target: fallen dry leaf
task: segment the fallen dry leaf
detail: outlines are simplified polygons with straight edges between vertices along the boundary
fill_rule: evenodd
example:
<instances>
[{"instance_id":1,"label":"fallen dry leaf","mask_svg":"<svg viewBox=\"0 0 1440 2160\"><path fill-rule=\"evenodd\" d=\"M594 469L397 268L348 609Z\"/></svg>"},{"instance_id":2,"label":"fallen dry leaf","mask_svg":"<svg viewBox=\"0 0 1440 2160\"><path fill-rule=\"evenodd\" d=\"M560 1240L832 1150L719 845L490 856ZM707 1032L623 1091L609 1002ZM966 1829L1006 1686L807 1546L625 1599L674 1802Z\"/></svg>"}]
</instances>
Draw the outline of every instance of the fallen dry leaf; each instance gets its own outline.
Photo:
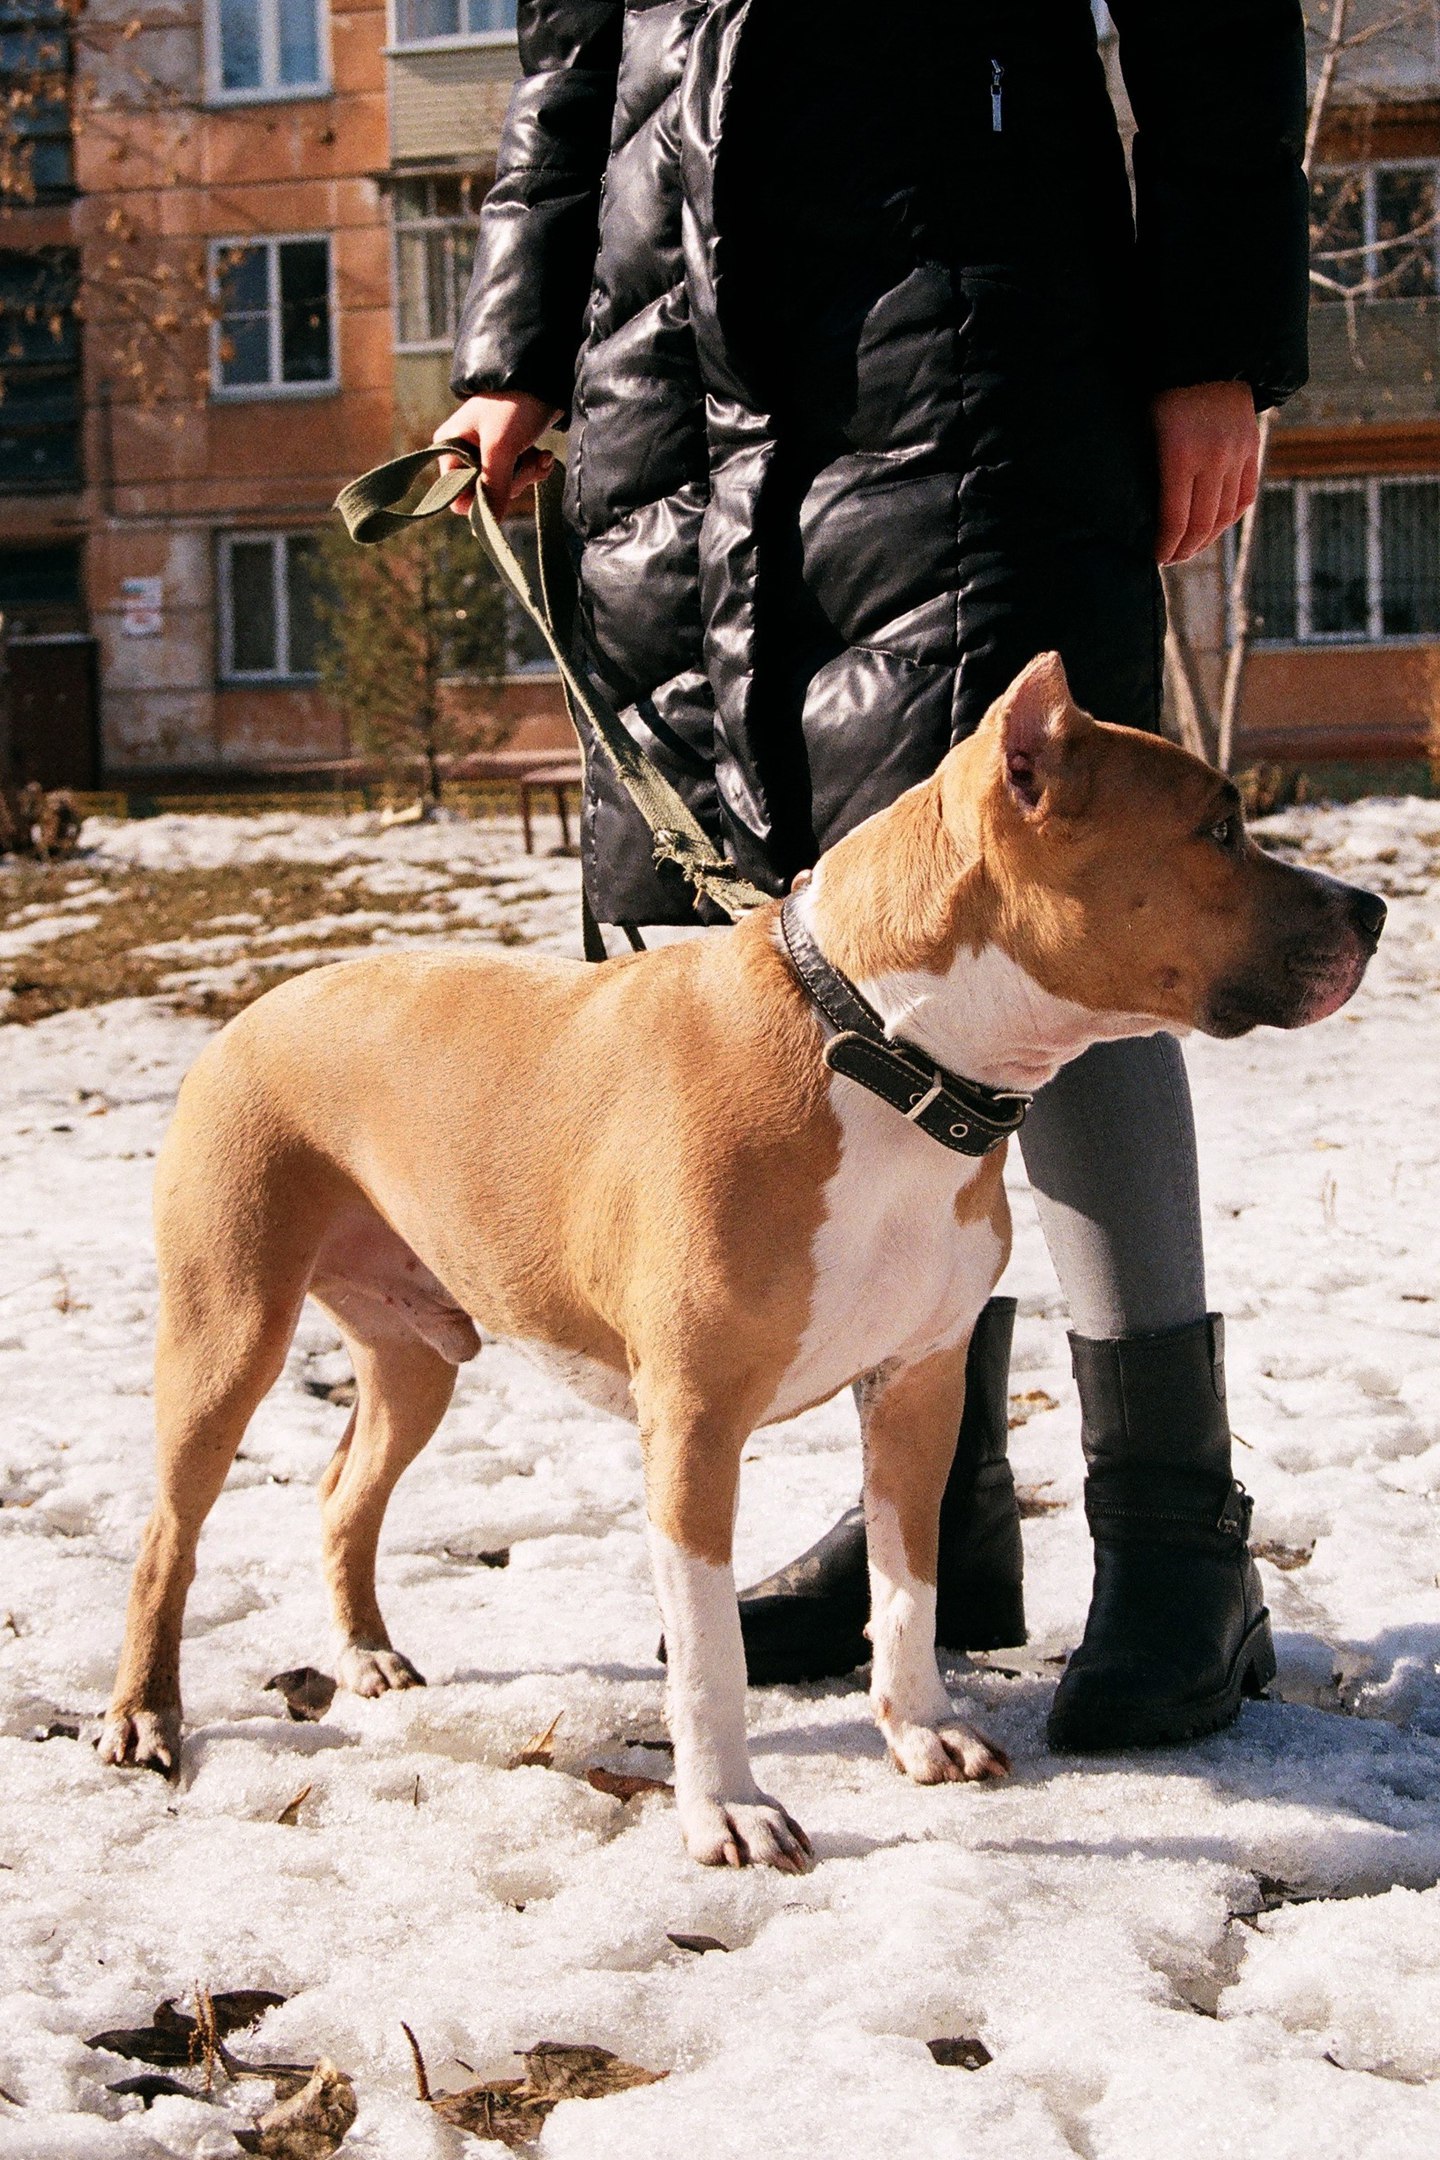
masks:
<instances>
[{"instance_id":1,"label":"fallen dry leaf","mask_svg":"<svg viewBox=\"0 0 1440 2160\"><path fill-rule=\"evenodd\" d=\"M1008 1409L1008 1425L1011 1430L1023 1425L1033 1416L1053 1410L1058 1407L1057 1399L1043 1389L1034 1389L1019 1393L1012 1393L1009 1398Z\"/></svg>"},{"instance_id":2,"label":"fallen dry leaf","mask_svg":"<svg viewBox=\"0 0 1440 2160\"><path fill-rule=\"evenodd\" d=\"M510 1547L476 1551L446 1546L441 1549L444 1557L454 1562L481 1566L491 1569L504 1569L510 1565Z\"/></svg>"},{"instance_id":3,"label":"fallen dry leaf","mask_svg":"<svg viewBox=\"0 0 1440 2160\"><path fill-rule=\"evenodd\" d=\"M157 2098L166 2096L195 2097L188 2087L165 2075L152 2072L129 2077L110 2084L106 2090L121 2096L139 2096L147 2110Z\"/></svg>"},{"instance_id":4,"label":"fallen dry leaf","mask_svg":"<svg viewBox=\"0 0 1440 2160\"><path fill-rule=\"evenodd\" d=\"M263 2156L263 2160L326 2160L342 2143L356 2119L358 2109L352 2081L332 2060L321 2058L308 2082L297 2092L266 2110L252 2130L233 2133L245 2151Z\"/></svg>"},{"instance_id":5,"label":"fallen dry leaf","mask_svg":"<svg viewBox=\"0 0 1440 2160\"><path fill-rule=\"evenodd\" d=\"M85 2044L162 2068L188 2067L201 2061L204 2053L204 2035L199 2021L169 1998L156 2006L149 2027L111 2029L91 2037ZM216 2040L255 2024L266 2011L282 2005L287 1998L270 1990L248 1989L221 1992L205 1996L207 2019Z\"/></svg>"},{"instance_id":6,"label":"fallen dry leaf","mask_svg":"<svg viewBox=\"0 0 1440 2160\"><path fill-rule=\"evenodd\" d=\"M1252 1544L1251 1551L1256 1558L1265 1559L1282 1571L1291 1572L1307 1565L1312 1558L1315 1548L1313 1541L1303 1546L1290 1546L1271 1539L1263 1539Z\"/></svg>"},{"instance_id":7,"label":"fallen dry leaf","mask_svg":"<svg viewBox=\"0 0 1440 2160\"><path fill-rule=\"evenodd\" d=\"M935 2038L926 2044L936 2063L943 2067L958 2067L972 2071L979 2070L992 2062L993 2057L982 2041L973 2037Z\"/></svg>"},{"instance_id":8,"label":"fallen dry leaf","mask_svg":"<svg viewBox=\"0 0 1440 2160\"><path fill-rule=\"evenodd\" d=\"M511 1759L507 1767L513 1770L522 1767L551 1767L553 1756L553 1740L563 1717L563 1712L557 1712L547 1728L535 1734L523 1749Z\"/></svg>"},{"instance_id":9,"label":"fallen dry leaf","mask_svg":"<svg viewBox=\"0 0 1440 2160\"><path fill-rule=\"evenodd\" d=\"M293 1827L298 1826L300 1809L313 1790L313 1785L307 1783L281 1811L276 1819L278 1825Z\"/></svg>"},{"instance_id":10,"label":"fallen dry leaf","mask_svg":"<svg viewBox=\"0 0 1440 2160\"><path fill-rule=\"evenodd\" d=\"M666 1938L678 1948L697 1954L704 1954L711 1951L728 1952L729 1946L711 1935L679 1932L670 1932Z\"/></svg>"},{"instance_id":11,"label":"fallen dry leaf","mask_svg":"<svg viewBox=\"0 0 1440 2160\"><path fill-rule=\"evenodd\" d=\"M598 1791L626 1802L646 1793L670 1793L674 1790L670 1783L640 1774L618 1773L596 1764L586 1772L587 1783Z\"/></svg>"},{"instance_id":12,"label":"fallen dry leaf","mask_svg":"<svg viewBox=\"0 0 1440 2160\"><path fill-rule=\"evenodd\" d=\"M337 1691L337 1683L333 1678L310 1667L302 1667L275 1675L265 1683L264 1692L274 1691L282 1696L291 1719L296 1722L317 1721L323 1717L331 1704Z\"/></svg>"},{"instance_id":13,"label":"fallen dry leaf","mask_svg":"<svg viewBox=\"0 0 1440 2160\"><path fill-rule=\"evenodd\" d=\"M1062 1500L1050 1497L1049 1489L1053 1481L1047 1480L1035 1485L1021 1485L1016 1488L1017 1511L1022 1519L1040 1518L1064 1511L1066 1503Z\"/></svg>"},{"instance_id":14,"label":"fallen dry leaf","mask_svg":"<svg viewBox=\"0 0 1440 2160\"><path fill-rule=\"evenodd\" d=\"M626 2063L604 2047L546 2042L524 2052L525 2078L492 2080L457 2092L434 2097L429 2103L437 2116L454 2127L497 2140L516 2150L535 2142L550 2111L563 2100L599 2098L659 2081L669 2073L651 2071Z\"/></svg>"}]
</instances>

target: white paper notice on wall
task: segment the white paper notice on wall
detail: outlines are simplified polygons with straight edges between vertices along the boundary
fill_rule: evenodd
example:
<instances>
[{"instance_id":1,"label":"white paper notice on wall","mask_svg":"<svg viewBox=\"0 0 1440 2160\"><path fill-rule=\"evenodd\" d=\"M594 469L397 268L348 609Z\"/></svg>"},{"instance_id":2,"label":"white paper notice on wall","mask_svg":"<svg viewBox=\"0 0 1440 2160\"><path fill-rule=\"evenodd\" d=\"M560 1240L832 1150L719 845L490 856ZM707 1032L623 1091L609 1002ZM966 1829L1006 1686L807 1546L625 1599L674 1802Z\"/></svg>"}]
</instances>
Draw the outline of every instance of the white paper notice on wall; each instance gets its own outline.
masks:
<instances>
[{"instance_id":1,"label":"white paper notice on wall","mask_svg":"<svg viewBox=\"0 0 1440 2160\"><path fill-rule=\"evenodd\" d=\"M134 637L159 636L163 630L164 580L159 577L144 576L123 578L121 585L122 604L121 629L123 634Z\"/></svg>"}]
</instances>

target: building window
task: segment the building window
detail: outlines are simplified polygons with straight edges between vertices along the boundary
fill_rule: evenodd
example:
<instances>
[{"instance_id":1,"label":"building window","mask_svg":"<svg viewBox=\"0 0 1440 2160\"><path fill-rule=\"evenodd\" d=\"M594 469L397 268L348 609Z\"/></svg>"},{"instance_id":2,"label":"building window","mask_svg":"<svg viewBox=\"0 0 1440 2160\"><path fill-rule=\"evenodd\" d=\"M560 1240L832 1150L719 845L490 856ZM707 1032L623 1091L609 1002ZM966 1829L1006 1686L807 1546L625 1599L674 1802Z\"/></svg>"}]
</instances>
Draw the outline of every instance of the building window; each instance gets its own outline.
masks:
<instances>
[{"instance_id":1,"label":"building window","mask_svg":"<svg viewBox=\"0 0 1440 2160\"><path fill-rule=\"evenodd\" d=\"M314 94L329 87L319 0L206 0L210 93L214 99L240 101Z\"/></svg>"},{"instance_id":2,"label":"building window","mask_svg":"<svg viewBox=\"0 0 1440 2160\"><path fill-rule=\"evenodd\" d=\"M317 542L310 534L247 534L222 535L219 548L219 581L221 628L220 675L225 681L258 682L315 678L318 672L319 624L315 601Z\"/></svg>"},{"instance_id":3,"label":"building window","mask_svg":"<svg viewBox=\"0 0 1440 2160\"><path fill-rule=\"evenodd\" d=\"M70 491L81 486L81 434L82 412L80 332L76 308L80 258L72 249L48 249L29 253L0 251L0 493Z\"/></svg>"},{"instance_id":4,"label":"building window","mask_svg":"<svg viewBox=\"0 0 1440 2160\"><path fill-rule=\"evenodd\" d=\"M1311 219L1312 279L1321 300L1335 301L1433 298L1440 288L1439 166L1429 163L1360 165L1323 171L1313 182Z\"/></svg>"},{"instance_id":5,"label":"building window","mask_svg":"<svg viewBox=\"0 0 1440 2160\"><path fill-rule=\"evenodd\" d=\"M396 183L393 200L397 342L401 348L448 347L453 343L473 260L480 207L487 183L477 178L456 175L405 179Z\"/></svg>"},{"instance_id":6,"label":"building window","mask_svg":"<svg viewBox=\"0 0 1440 2160\"><path fill-rule=\"evenodd\" d=\"M514 37L516 29L516 0L395 0L395 37L398 45L461 39Z\"/></svg>"},{"instance_id":7,"label":"building window","mask_svg":"<svg viewBox=\"0 0 1440 2160\"><path fill-rule=\"evenodd\" d=\"M1440 635L1440 479L1369 479L1285 483L1266 487L1261 505L1252 584L1252 613L1257 643L1366 643Z\"/></svg>"},{"instance_id":8,"label":"building window","mask_svg":"<svg viewBox=\"0 0 1440 2160\"><path fill-rule=\"evenodd\" d=\"M70 97L73 55L69 13L54 0L0 0L0 197L15 201L60 200L73 192Z\"/></svg>"},{"instance_id":9,"label":"building window","mask_svg":"<svg viewBox=\"0 0 1440 2160\"><path fill-rule=\"evenodd\" d=\"M333 387L335 380L330 241L325 236L218 243L212 250L212 273L221 315L213 330L213 386L217 394L276 395Z\"/></svg>"}]
</instances>

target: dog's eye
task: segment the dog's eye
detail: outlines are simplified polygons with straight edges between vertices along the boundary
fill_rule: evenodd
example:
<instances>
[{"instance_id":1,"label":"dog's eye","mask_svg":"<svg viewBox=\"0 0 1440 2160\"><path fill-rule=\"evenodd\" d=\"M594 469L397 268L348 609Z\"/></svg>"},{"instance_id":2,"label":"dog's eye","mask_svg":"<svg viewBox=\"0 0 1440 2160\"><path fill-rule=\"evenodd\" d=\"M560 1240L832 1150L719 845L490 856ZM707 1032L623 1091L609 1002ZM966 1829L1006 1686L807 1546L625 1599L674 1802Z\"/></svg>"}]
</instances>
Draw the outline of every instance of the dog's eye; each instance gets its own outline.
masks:
<instances>
[{"instance_id":1,"label":"dog's eye","mask_svg":"<svg viewBox=\"0 0 1440 2160\"><path fill-rule=\"evenodd\" d=\"M1231 814L1211 826L1208 831L1208 837L1221 847L1228 850L1233 849L1238 843L1240 835L1240 822L1238 816Z\"/></svg>"}]
</instances>

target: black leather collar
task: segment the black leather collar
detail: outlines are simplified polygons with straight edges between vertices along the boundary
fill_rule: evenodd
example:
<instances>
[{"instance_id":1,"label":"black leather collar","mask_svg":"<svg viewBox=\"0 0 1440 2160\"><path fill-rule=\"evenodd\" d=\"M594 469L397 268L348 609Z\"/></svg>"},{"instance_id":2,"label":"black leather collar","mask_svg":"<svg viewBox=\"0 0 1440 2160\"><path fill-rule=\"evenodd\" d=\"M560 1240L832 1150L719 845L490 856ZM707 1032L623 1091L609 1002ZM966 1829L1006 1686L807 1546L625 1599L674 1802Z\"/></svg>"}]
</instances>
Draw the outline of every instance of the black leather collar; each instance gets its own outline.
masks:
<instances>
[{"instance_id":1,"label":"black leather collar","mask_svg":"<svg viewBox=\"0 0 1440 2160\"><path fill-rule=\"evenodd\" d=\"M998 1090L949 1072L916 1047L888 1036L880 1018L854 985L828 962L802 920L794 894L781 905L780 922L786 951L802 986L835 1032L824 1047L826 1065L887 1101L919 1129L944 1146L971 1157L983 1157L1020 1128L1033 1098L1028 1093Z\"/></svg>"}]
</instances>

